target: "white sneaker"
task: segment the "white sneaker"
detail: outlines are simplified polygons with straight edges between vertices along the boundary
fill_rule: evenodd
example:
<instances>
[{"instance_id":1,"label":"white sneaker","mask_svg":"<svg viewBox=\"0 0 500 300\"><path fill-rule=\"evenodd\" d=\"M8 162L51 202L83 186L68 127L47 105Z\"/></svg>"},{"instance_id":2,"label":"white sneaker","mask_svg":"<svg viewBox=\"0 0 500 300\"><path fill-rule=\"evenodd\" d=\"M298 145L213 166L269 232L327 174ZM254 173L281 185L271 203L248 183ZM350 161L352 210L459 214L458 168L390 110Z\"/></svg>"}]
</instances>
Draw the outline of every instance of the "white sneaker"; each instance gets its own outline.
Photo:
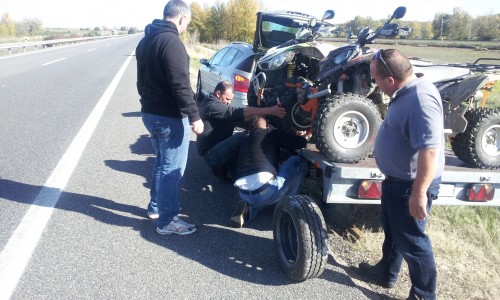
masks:
<instances>
[{"instance_id":1,"label":"white sneaker","mask_svg":"<svg viewBox=\"0 0 500 300\"><path fill-rule=\"evenodd\" d=\"M173 219L170 223L162 228L156 228L156 230L159 234L164 235L170 234L174 233L180 235L186 235L194 233L197 230L196 225L188 223L184 221L176 216Z\"/></svg>"}]
</instances>

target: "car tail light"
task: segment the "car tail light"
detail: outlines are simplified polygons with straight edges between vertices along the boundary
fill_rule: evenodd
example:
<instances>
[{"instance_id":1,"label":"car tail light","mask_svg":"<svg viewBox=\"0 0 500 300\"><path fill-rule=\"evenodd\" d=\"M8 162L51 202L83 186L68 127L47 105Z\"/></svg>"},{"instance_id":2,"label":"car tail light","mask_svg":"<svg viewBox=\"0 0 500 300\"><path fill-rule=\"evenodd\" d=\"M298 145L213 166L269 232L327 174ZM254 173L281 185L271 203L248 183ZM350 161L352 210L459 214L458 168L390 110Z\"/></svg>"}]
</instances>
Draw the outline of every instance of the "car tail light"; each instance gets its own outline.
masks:
<instances>
[{"instance_id":1,"label":"car tail light","mask_svg":"<svg viewBox=\"0 0 500 300\"><path fill-rule=\"evenodd\" d=\"M249 88L249 83L250 83L249 79L242 76L238 74L233 74L234 90L235 91L245 93L247 93Z\"/></svg>"},{"instance_id":2,"label":"car tail light","mask_svg":"<svg viewBox=\"0 0 500 300\"><path fill-rule=\"evenodd\" d=\"M381 183L380 181L368 180L363 180L360 184L358 188L358 198L363 199L380 199L382 194Z\"/></svg>"},{"instance_id":3,"label":"car tail light","mask_svg":"<svg viewBox=\"0 0 500 300\"><path fill-rule=\"evenodd\" d=\"M493 199L495 191L491 184L472 184L468 189L466 193L467 196L467 200L472 201L488 201Z\"/></svg>"}]
</instances>

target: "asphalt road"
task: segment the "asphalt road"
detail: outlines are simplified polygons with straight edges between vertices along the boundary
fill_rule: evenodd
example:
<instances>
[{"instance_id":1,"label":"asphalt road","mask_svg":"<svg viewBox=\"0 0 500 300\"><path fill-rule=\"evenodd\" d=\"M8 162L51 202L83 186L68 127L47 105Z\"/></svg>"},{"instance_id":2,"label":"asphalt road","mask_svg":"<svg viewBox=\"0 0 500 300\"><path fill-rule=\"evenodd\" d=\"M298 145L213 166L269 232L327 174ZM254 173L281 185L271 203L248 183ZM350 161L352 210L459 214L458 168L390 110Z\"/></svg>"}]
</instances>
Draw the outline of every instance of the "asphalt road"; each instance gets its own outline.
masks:
<instances>
[{"instance_id":1,"label":"asphalt road","mask_svg":"<svg viewBox=\"0 0 500 300\"><path fill-rule=\"evenodd\" d=\"M182 185L181 200L186 220L198 224L198 232L188 236L161 236L155 233L155 222L145 218L150 174L153 158L148 136L140 117L140 106L135 85L136 77L135 57L129 62L112 95L108 88L120 69L131 55L141 36L129 36L0 59L0 250L0 296L13 299L243 299L364 299L378 296L356 284L331 257L323 275L319 278L300 283L290 281L281 270L276 259L272 234L272 209L266 210L248 227L237 229L229 227L229 218L238 198L233 186L218 183L195 152L195 136L192 136L188 164ZM54 172L88 117L108 89L109 102L88 143L76 147L83 151L80 159L68 159L76 164L74 171L67 173ZM49 211L47 225L28 227L34 207L44 214ZM35 244L25 261L2 261L25 251L23 239ZM70 176L68 181L61 190L51 185L49 178ZM4 272L8 266L20 269L19 280ZM46 191L55 203L54 209L40 201ZM8 289L7 279L16 283ZM24 224L28 230L17 232ZM39 241L36 233L38 229L41 234Z\"/></svg>"}]
</instances>

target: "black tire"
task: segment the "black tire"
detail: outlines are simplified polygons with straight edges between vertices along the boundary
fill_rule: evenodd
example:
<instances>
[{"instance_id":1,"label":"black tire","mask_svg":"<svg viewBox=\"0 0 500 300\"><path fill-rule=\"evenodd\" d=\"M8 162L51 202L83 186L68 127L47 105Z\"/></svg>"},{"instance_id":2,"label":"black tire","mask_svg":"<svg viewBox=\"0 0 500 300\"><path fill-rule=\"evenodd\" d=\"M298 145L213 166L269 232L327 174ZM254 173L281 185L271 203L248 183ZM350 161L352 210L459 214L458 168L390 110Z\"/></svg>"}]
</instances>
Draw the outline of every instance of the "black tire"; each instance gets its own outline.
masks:
<instances>
[{"instance_id":1,"label":"black tire","mask_svg":"<svg viewBox=\"0 0 500 300\"><path fill-rule=\"evenodd\" d=\"M196 98L196 102L198 102L198 103L204 100L205 97L202 92L201 77L200 72L198 75L197 83Z\"/></svg>"},{"instance_id":2,"label":"black tire","mask_svg":"<svg viewBox=\"0 0 500 300\"><path fill-rule=\"evenodd\" d=\"M287 196L278 202L274 211L273 222L273 233L278 260L282 268L289 278L295 281L302 281L320 276L323 272L327 262L328 253L327 240L327 234L325 222L319 207L307 196L298 195L294 196Z\"/></svg>"},{"instance_id":3,"label":"black tire","mask_svg":"<svg viewBox=\"0 0 500 300\"><path fill-rule=\"evenodd\" d=\"M315 138L317 148L325 157L334 162L353 163L358 162L373 153L375 138L382 121L381 115L376 107L371 100L356 94L343 94L328 97L321 100L314 123L313 131Z\"/></svg>"},{"instance_id":4,"label":"black tire","mask_svg":"<svg viewBox=\"0 0 500 300\"><path fill-rule=\"evenodd\" d=\"M464 132L456 135L452 143L452 150L459 159L471 166L483 169L496 169L500 168L500 108L480 108L466 112L465 117L468 122L467 127Z\"/></svg>"}]
</instances>

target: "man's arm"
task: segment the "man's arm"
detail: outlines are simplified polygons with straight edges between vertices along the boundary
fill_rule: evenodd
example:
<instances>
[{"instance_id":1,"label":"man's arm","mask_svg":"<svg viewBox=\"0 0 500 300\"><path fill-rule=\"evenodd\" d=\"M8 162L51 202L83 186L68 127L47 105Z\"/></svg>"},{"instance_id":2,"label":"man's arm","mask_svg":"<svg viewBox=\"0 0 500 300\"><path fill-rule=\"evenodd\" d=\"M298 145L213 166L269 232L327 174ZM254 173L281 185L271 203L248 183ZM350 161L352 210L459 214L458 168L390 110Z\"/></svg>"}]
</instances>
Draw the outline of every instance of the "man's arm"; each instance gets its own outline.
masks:
<instances>
[{"instance_id":1,"label":"man's arm","mask_svg":"<svg viewBox=\"0 0 500 300\"><path fill-rule=\"evenodd\" d=\"M184 45L179 38L171 38L166 45L162 45L167 49L163 53L162 61L168 82L165 83L170 86L171 94L175 97L179 110L189 118L189 122L192 124L196 121L200 120L197 105L194 99L194 95L190 85L189 64L189 58L186 52Z\"/></svg>"},{"instance_id":2,"label":"man's arm","mask_svg":"<svg viewBox=\"0 0 500 300\"><path fill-rule=\"evenodd\" d=\"M409 201L409 209L412 216L419 220L424 220L427 216L426 206L428 201L426 192L432 181L435 175L439 158L440 149L421 149L418 153L417 173L412 188L412 192Z\"/></svg>"},{"instance_id":3,"label":"man's arm","mask_svg":"<svg viewBox=\"0 0 500 300\"><path fill-rule=\"evenodd\" d=\"M244 121L249 121L254 116L260 115L264 116L267 115L271 115L282 118L286 115L286 110L282 107L280 107L276 105L277 106L261 108L253 107L245 107L243 111L244 119Z\"/></svg>"}]
</instances>

